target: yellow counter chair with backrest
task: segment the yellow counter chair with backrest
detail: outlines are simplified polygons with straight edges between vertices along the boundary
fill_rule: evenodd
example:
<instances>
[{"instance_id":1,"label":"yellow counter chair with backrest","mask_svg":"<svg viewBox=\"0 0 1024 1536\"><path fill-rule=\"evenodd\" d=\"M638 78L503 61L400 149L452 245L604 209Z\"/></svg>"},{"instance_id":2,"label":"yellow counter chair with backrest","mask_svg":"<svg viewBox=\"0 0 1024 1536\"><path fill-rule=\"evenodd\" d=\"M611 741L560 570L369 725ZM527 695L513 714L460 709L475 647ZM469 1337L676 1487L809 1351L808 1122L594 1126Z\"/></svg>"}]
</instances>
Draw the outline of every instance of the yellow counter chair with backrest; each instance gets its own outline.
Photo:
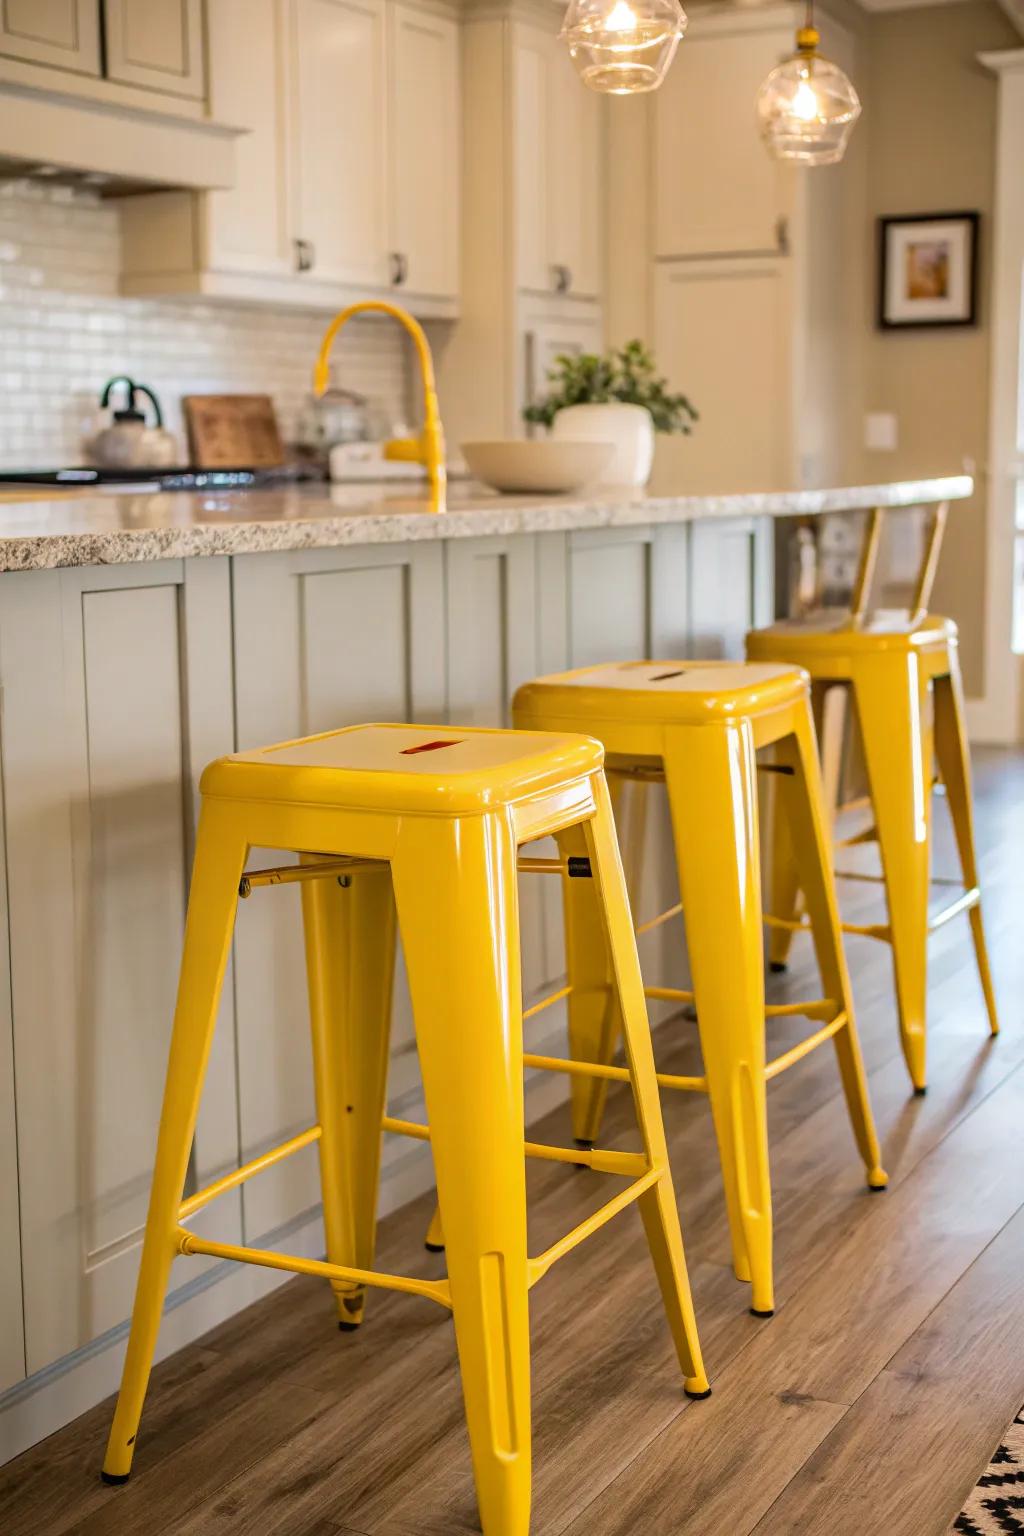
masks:
<instances>
[{"instance_id":1,"label":"yellow counter chair with backrest","mask_svg":"<svg viewBox=\"0 0 1024 1536\"><path fill-rule=\"evenodd\" d=\"M177 1004L142 1258L125 1367L104 1465L105 1480L124 1483L130 1472L171 1263L177 1255L198 1254L320 1276L333 1287L342 1328L361 1323L366 1286L383 1286L425 1296L453 1312L482 1526L486 1536L527 1536L530 1520L531 1452L528 1290L555 1262L634 1200L639 1203L688 1396L707 1396L669 1167L642 983L599 744L582 736L371 724L220 759L206 770ZM299 882L305 920L317 1125L184 1200L189 1154L238 901L254 889ZM591 1152L524 1142L522 1010L517 883L520 845L553 834L559 859L521 861L557 874L566 886L570 946L601 960L624 1029L626 1068L641 1131L642 1152ZM313 1142L319 1144L327 1258L317 1261L207 1240L189 1229L189 1218L218 1195ZM432 1280L382 1273L373 1268L381 1130L430 1140L447 1237L448 1278ZM525 1155L588 1165L626 1181L614 1197L536 1258L527 1254ZM385 1103L396 915L408 972L429 1127L387 1118ZM302 864L244 873L251 846L299 852Z\"/></svg>"},{"instance_id":2,"label":"yellow counter chair with backrest","mask_svg":"<svg viewBox=\"0 0 1024 1536\"><path fill-rule=\"evenodd\" d=\"M879 509L870 514L850 611L779 623L747 635L748 659L800 666L810 675L831 811L838 797L846 705L850 699L866 769L873 823L839 846L878 842L888 909L888 923L846 926L848 930L892 945L902 1047L915 1092L926 1092L926 1019L928 933L967 910L991 1033L998 1033L997 1012L984 932L974 836L971 785L956 624L927 612L946 520L945 503L933 509L911 600L907 610L871 610L884 513ZM793 935L801 927L800 880L782 821L773 835L770 958L774 969L785 968ZM932 805L936 768L946 793L962 871L962 890L946 908L930 913Z\"/></svg>"},{"instance_id":3,"label":"yellow counter chair with backrest","mask_svg":"<svg viewBox=\"0 0 1024 1536\"><path fill-rule=\"evenodd\" d=\"M657 661L597 666L536 679L520 688L514 700L514 721L520 729L557 732L585 730L603 742L614 793L630 779L666 783L674 835L694 992L648 985L647 997L696 1003L704 1069L701 1078L659 1074L661 1087L708 1093L719 1147L737 1278L751 1283L751 1311L764 1317L773 1311L772 1222L766 1102L766 1083L828 1039L834 1041L853 1130L871 1189L886 1185L864 1077L841 938L807 678L793 667L722 662ZM792 836L825 994L808 1002L765 1007L757 767L770 768ZM623 1071L610 1065L623 1027L602 952L591 944L570 943L568 957L568 1012L571 1056L601 1065L601 1076L572 1078L573 1125L578 1144L592 1147L599 1135L608 1081ZM767 1061L766 1016L804 1015L818 1026L803 1041ZM757 763L759 749L770 749L771 760Z\"/></svg>"}]
</instances>

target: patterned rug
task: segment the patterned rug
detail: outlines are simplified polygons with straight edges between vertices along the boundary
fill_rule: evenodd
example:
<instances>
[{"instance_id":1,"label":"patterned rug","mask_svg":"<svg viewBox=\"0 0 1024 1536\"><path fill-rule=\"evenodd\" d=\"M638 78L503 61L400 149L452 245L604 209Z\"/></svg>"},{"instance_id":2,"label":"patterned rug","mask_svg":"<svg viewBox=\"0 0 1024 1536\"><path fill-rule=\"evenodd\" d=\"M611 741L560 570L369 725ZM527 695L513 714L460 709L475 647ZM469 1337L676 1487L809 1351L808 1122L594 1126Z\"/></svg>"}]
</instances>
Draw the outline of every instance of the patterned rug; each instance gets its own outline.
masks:
<instances>
[{"instance_id":1,"label":"patterned rug","mask_svg":"<svg viewBox=\"0 0 1024 1536\"><path fill-rule=\"evenodd\" d=\"M952 1527L952 1531L964 1536L1024 1536L1024 1407L1004 1435L990 1463Z\"/></svg>"}]
</instances>

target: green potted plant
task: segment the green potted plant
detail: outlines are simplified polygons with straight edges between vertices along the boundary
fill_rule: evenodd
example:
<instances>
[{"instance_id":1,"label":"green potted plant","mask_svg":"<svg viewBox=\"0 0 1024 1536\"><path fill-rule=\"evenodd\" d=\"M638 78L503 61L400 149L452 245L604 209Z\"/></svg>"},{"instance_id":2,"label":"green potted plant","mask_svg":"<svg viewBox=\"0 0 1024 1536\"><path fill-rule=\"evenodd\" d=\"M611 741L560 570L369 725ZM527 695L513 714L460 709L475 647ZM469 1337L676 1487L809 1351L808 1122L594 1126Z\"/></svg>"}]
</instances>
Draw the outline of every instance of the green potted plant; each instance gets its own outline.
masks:
<instances>
[{"instance_id":1,"label":"green potted plant","mask_svg":"<svg viewBox=\"0 0 1024 1536\"><path fill-rule=\"evenodd\" d=\"M620 349L611 349L602 354L560 355L549 373L550 392L524 410L525 421L549 427L555 437L596 440L614 444L616 451L605 478L612 483L643 486L649 477L653 460L655 432L689 434L699 415L685 395L671 391L665 378L659 375L650 349L640 340L632 340Z\"/></svg>"}]
</instances>

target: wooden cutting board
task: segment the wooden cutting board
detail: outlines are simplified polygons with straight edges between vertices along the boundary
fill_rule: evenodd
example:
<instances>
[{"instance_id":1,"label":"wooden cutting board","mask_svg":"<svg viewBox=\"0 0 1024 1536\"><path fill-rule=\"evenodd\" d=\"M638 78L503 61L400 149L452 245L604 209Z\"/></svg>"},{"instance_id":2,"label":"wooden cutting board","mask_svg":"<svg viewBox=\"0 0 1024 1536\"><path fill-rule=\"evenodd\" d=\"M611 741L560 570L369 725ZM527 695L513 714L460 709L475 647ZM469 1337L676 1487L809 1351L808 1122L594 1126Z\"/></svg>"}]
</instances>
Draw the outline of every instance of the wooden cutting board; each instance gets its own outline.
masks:
<instances>
[{"instance_id":1,"label":"wooden cutting board","mask_svg":"<svg viewBox=\"0 0 1024 1536\"><path fill-rule=\"evenodd\" d=\"M284 452L272 399L266 395L191 395L183 398L183 410L188 433L191 463L197 468L275 468L284 464Z\"/></svg>"}]
</instances>

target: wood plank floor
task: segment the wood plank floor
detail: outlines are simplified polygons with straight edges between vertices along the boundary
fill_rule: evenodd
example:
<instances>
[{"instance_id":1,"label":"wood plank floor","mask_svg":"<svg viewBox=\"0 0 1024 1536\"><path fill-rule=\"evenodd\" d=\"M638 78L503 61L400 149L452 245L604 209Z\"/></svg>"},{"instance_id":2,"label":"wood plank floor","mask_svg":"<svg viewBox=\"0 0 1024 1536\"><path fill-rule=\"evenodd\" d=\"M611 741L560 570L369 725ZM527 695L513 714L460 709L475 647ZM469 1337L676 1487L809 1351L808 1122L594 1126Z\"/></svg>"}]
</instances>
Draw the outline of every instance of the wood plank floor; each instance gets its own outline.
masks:
<instances>
[{"instance_id":1,"label":"wood plank floor","mask_svg":"<svg viewBox=\"0 0 1024 1536\"><path fill-rule=\"evenodd\" d=\"M988 751L977 755L977 794L986 906L1005 1032L990 1044L965 923L948 924L932 943L929 1096L913 1099L897 1042L888 949L857 938L849 946L861 1030L891 1189L876 1199L865 1195L830 1050L821 1050L771 1086L770 1110L777 1244L777 1314L768 1322L747 1315L747 1292L733 1277L707 1105L684 1094L667 1099L666 1113L701 1335L715 1393L702 1404L683 1398L635 1210L556 1267L534 1293L535 1536L943 1536L1024 1396L1024 858L1024 757ZM12 1536L462 1536L478 1531L450 1320L438 1308L396 1293L374 1295L364 1330L340 1336L324 1286L297 1279L155 1371L131 1484L112 1491L97 1480L111 1405L94 1410L0 1472L0 1531ZM531 1164L531 1251L539 1250L607 1196L599 1176ZM384 1223L381 1265L438 1274L420 1242L430 1204L422 1200ZM693 1071L698 1060L694 1025L674 1020L657 1031L658 1060L670 1071ZM814 966L804 939L788 976L772 980L777 999L804 995ZM613 1145L635 1145L625 1095L612 1096L607 1132ZM848 885L843 894L847 913L868 914L879 897L869 885ZM936 872L956 868L940 801ZM777 1020L771 1035L780 1046L799 1037L799 1021ZM538 1128L541 1140L567 1135L561 1111Z\"/></svg>"}]
</instances>

